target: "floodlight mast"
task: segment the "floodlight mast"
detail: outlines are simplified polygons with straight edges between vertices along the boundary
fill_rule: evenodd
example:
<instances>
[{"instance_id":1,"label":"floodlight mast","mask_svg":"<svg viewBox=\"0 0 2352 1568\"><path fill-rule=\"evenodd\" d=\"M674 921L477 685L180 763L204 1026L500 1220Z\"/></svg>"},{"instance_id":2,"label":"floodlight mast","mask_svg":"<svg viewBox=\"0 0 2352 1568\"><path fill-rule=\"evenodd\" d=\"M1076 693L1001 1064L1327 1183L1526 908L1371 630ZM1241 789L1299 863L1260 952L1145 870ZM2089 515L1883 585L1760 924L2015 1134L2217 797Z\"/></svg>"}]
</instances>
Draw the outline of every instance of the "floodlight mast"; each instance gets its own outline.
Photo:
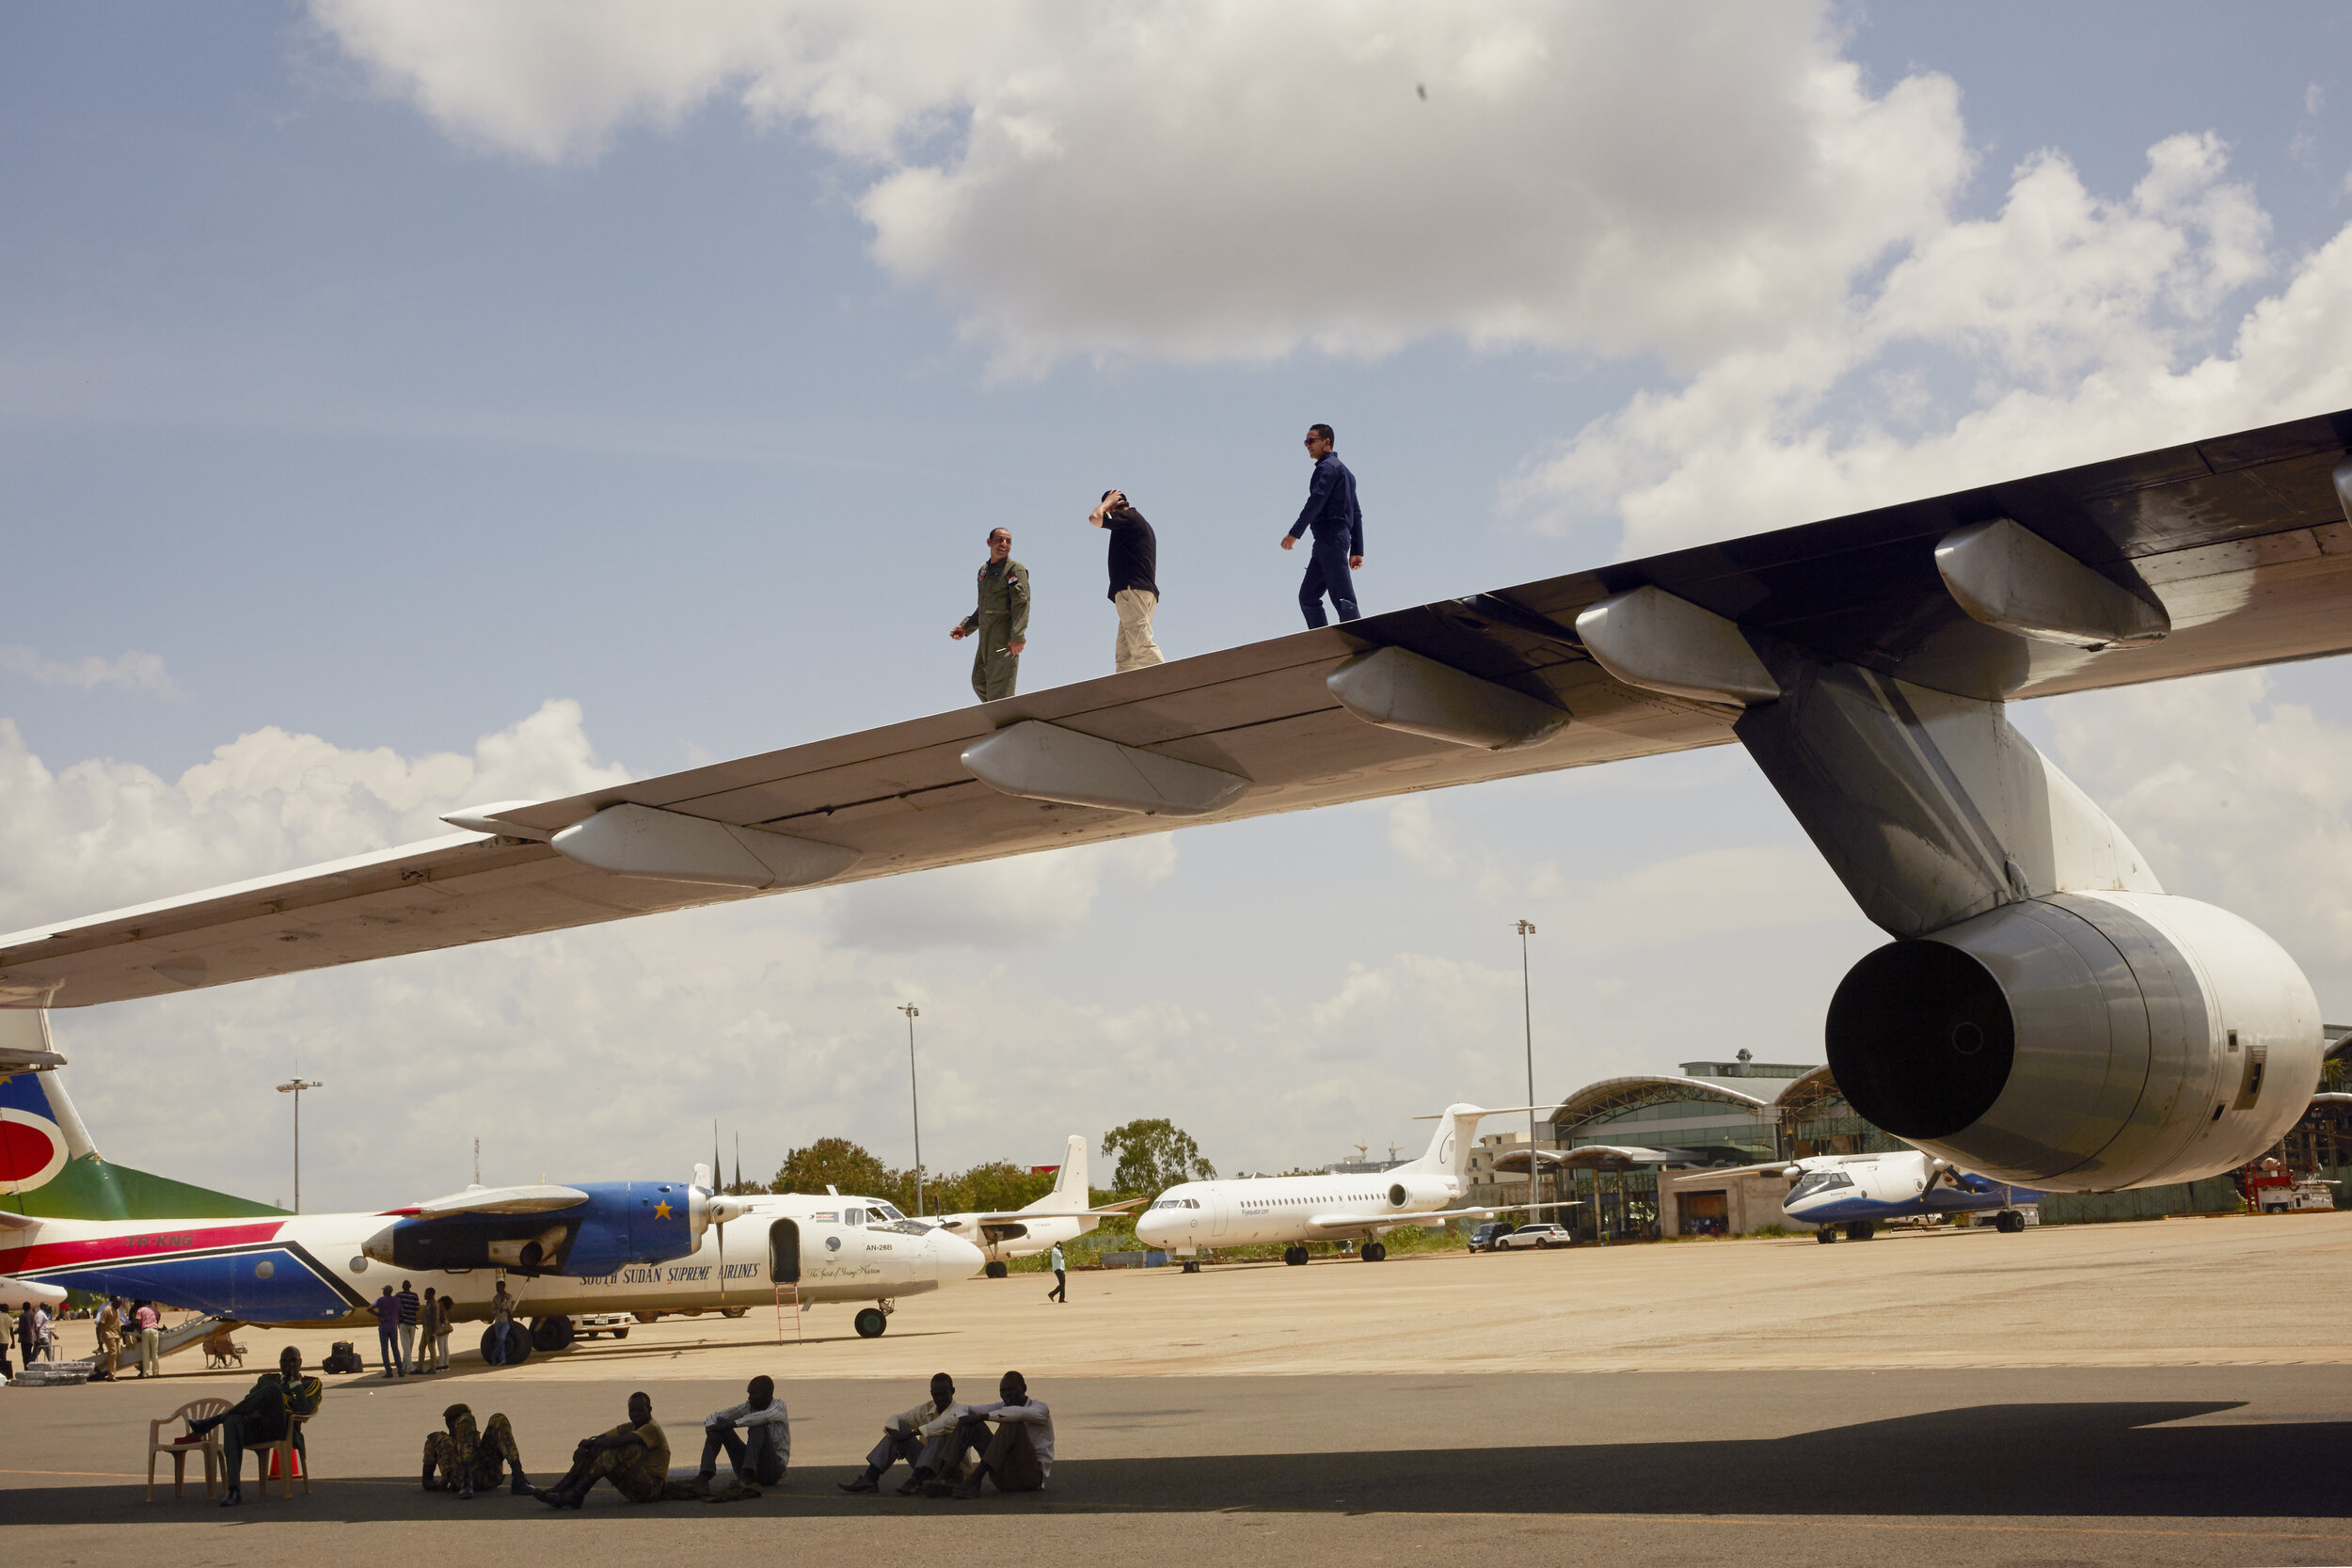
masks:
<instances>
[{"instance_id":1,"label":"floodlight mast","mask_svg":"<svg viewBox=\"0 0 2352 1568\"><path fill-rule=\"evenodd\" d=\"M916 1183L917 1215L922 1216L925 1211L924 1189L924 1169L920 1152L919 1129L919 1088L916 1076L915 1039L914 1021L920 1014L919 1006L912 1003L897 1006L909 1020L910 1087Z\"/></svg>"},{"instance_id":2,"label":"floodlight mast","mask_svg":"<svg viewBox=\"0 0 2352 1568\"><path fill-rule=\"evenodd\" d=\"M278 1091L294 1095L294 1212L301 1213L299 1117L301 1093L306 1090L323 1087L323 1081L303 1081L297 1077L276 1086Z\"/></svg>"},{"instance_id":3,"label":"floodlight mast","mask_svg":"<svg viewBox=\"0 0 2352 1568\"><path fill-rule=\"evenodd\" d=\"M1522 951L1523 1029L1525 1041L1529 1125L1528 1142L1529 1219L1532 1224L1537 1220L1539 1200L1535 1101L1532 1048L1532 1001L1527 938L1537 932L1534 923L1522 918L1516 921L1516 929L1521 938Z\"/></svg>"}]
</instances>

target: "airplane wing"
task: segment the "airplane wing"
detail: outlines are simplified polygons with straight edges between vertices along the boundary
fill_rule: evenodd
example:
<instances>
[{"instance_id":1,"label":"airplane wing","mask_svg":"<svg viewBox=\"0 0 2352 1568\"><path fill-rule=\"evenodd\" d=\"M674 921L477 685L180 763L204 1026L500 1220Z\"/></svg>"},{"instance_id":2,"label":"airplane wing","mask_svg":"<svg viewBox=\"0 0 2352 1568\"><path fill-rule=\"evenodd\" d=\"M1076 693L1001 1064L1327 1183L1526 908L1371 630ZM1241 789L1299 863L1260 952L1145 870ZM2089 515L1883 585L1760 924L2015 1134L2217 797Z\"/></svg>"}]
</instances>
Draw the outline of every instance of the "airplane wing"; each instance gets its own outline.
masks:
<instances>
[{"instance_id":1,"label":"airplane wing","mask_svg":"<svg viewBox=\"0 0 2352 1568\"><path fill-rule=\"evenodd\" d=\"M2352 648L2352 531L2332 476L2352 450L2352 410L1460 597L567 798L453 812L455 834L0 936L0 1006L87 1006L1167 830L1731 742L1734 705L1621 684L1588 653L1576 618L1601 599L1645 587L1829 657L1963 696L2026 698L2341 653ZM1947 586L1935 550L1961 529L2013 521L1993 553L2064 553L2136 599L2128 637L2087 646L2054 640ZM2149 600L2161 602L2169 631L2156 641Z\"/></svg>"},{"instance_id":2,"label":"airplane wing","mask_svg":"<svg viewBox=\"0 0 2352 1568\"><path fill-rule=\"evenodd\" d=\"M1797 1162L1790 1160L1739 1166L1712 1168L1675 1178L1672 1184L1679 1186L1700 1181L1720 1180L1734 1176L1762 1173L1781 1174L1793 1176L1799 1169Z\"/></svg>"},{"instance_id":3,"label":"airplane wing","mask_svg":"<svg viewBox=\"0 0 2352 1568\"><path fill-rule=\"evenodd\" d=\"M992 1212L970 1212L944 1216L936 1222L944 1228L958 1229L967 1225L979 1226L1106 1214L1121 1213L1148 1200L1141 1198L1134 1198L1094 1208L1055 1211L1025 1210Z\"/></svg>"},{"instance_id":4,"label":"airplane wing","mask_svg":"<svg viewBox=\"0 0 2352 1568\"><path fill-rule=\"evenodd\" d=\"M565 1209L588 1202L590 1195L574 1187L556 1185L534 1185L494 1188L470 1188L417 1205L380 1212L386 1214L430 1219L465 1213L518 1214L543 1212Z\"/></svg>"},{"instance_id":5,"label":"airplane wing","mask_svg":"<svg viewBox=\"0 0 2352 1568\"><path fill-rule=\"evenodd\" d=\"M1307 1223L1319 1228L1329 1229L1359 1228L1374 1226L1393 1227L1459 1217L1484 1216L1505 1212L1519 1212L1530 1209L1549 1210L1583 1206L1587 1200L1575 1199L1542 1202L1532 1206L1524 1203L1487 1207L1466 1207L1435 1212L1398 1213L1392 1212L1375 1215L1324 1214L1311 1216Z\"/></svg>"},{"instance_id":6,"label":"airplane wing","mask_svg":"<svg viewBox=\"0 0 2352 1568\"><path fill-rule=\"evenodd\" d=\"M1663 1148L1634 1146L1586 1145L1562 1150L1537 1149L1534 1158L1549 1169L1621 1169L1636 1165L1692 1164L1705 1158L1701 1151L1685 1148ZM1492 1164L1496 1171L1525 1171L1529 1152L1523 1148L1498 1153Z\"/></svg>"}]
</instances>

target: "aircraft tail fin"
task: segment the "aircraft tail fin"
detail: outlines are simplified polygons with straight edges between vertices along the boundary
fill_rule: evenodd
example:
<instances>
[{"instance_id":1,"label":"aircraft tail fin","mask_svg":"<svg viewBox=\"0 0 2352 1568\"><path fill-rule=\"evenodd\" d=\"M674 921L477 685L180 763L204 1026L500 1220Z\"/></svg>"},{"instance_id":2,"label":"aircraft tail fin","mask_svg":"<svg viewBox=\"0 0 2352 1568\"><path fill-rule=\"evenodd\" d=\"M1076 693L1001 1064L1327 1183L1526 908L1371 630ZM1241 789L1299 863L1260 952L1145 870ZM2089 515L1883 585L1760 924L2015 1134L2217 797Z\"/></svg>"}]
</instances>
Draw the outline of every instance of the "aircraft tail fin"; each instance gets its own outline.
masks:
<instances>
[{"instance_id":1,"label":"aircraft tail fin","mask_svg":"<svg viewBox=\"0 0 2352 1568\"><path fill-rule=\"evenodd\" d=\"M1025 1212L1079 1212L1089 1207L1090 1198L1089 1151L1088 1140L1083 1135L1072 1134L1067 1141L1065 1158L1057 1173L1054 1187L1049 1193L1026 1206Z\"/></svg>"},{"instance_id":2,"label":"aircraft tail fin","mask_svg":"<svg viewBox=\"0 0 2352 1568\"><path fill-rule=\"evenodd\" d=\"M62 1069L0 1069L0 1211L47 1219L135 1220L278 1214L279 1209L105 1162L66 1089ZM38 1009L0 1009L0 1049L22 1047L45 1052L50 1050L45 1012Z\"/></svg>"},{"instance_id":3,"label":"aircraft tail fin","mask_svg":"<svg viewBox=\"0 0 2352 1568\"><path fill-rule=\"evenodd\" d=\"M1470 1151L1475 1142L1477 1123L1482 1117L1490 1113L1471 1104L1456 1102L1437 1117L1438 1125L1424 1154L1406 1167L1411 1170L1463 1179L1467 1175Z\"/></svg>"}]
</instances>

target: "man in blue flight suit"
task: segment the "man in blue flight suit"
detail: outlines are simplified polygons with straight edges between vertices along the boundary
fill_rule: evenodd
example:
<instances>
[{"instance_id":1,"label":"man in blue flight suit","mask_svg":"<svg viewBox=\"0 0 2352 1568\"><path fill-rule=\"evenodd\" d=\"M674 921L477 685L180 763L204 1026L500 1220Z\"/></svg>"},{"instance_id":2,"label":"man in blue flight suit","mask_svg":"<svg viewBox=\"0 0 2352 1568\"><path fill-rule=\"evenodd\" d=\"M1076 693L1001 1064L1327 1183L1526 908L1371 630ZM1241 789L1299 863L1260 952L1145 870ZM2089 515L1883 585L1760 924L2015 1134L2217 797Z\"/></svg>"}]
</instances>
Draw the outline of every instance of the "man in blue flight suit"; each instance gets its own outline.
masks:
<instances>
[{"instance_id":1,"label":"man in blue flight suit","mask_svg":"<svg viewBox=\"0 0 2352 1568\"><path fill-rule=\"evenodd\" d=\"M1281 549L1292 550L1300 536L1311 530L1311 558L1300 588L1299 602L1310 628L1327 626L1322 601L1327 592L1340 621L1358 619L1359 611L1351 573L1363 565L1363 531L1354 475L1334 453L1335 436L1329 424L1312 424L1304 443L1314 467L1308 500L1296 522L1281 540Z\"/></svg>"}]
</instances>

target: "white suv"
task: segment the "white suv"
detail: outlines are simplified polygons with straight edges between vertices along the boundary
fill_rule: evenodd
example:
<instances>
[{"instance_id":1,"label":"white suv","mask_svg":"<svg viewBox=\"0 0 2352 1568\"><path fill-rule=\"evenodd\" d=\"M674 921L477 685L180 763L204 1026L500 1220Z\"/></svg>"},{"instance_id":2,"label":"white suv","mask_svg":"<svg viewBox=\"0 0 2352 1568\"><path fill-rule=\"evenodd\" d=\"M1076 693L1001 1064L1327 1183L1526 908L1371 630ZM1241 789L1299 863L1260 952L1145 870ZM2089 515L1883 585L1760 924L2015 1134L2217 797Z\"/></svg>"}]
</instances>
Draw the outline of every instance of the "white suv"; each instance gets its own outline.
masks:
<instances>
[{"instance_id":1,"label":"white suv","mask_svg":"<svg viewBox=\"0 0 2352 1568\"><path fill-rule=\"evenodd\" d=\"M1492 1245L1503 1249L1533 1247L1545 1250L1552 1246L1572 1244L1574 1237L1557 1223L1542 1222L1523 1225L1517 1229L1495 1240Z\"/></svg>"}]
</instances>

